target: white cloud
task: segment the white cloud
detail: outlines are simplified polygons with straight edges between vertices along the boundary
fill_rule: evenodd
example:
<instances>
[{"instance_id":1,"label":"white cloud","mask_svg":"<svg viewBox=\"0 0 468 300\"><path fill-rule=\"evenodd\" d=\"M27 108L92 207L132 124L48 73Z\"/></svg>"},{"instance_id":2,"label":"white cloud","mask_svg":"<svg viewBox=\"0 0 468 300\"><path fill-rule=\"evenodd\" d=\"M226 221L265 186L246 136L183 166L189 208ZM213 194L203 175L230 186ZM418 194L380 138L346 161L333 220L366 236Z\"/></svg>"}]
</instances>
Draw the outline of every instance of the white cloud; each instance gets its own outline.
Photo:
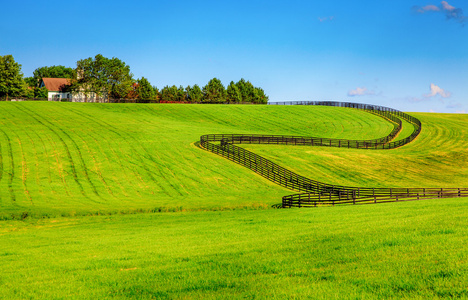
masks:
<instances>
[{"instance_id":1,"label":"white cloud","mask_svg":"<svg viewBox=\"0 0 468 300\"><path fill-rule=\"evenodd\" d=\"M349 90L348 92L348 96L352 97L356 96L371 95L375 95L375 92L367 89L366 87L357 87L357 88L353 90Z\"/></svg>"},{"instance_id":2,"label":"white cloud","mask_svg":"<svg viewBox=\"0 0 468 300\"><path fill-rule=\"evenodd\" d=\"M441 3L444 10L451 11L453 11L457 9L449 4L448 3L447 1L442 1Z\"/></svg>"},{"instance_id":3,"label":"white cloud","mask_svg":"<svg viewBox=\"0 0 468 300\"><path fill-rule=\"evenodd\" d=\"M323 17L318 17L318 20L321 22L329 21L333 21L334 20L334 16L328 16L330 17L325 17L321 18Z\"/></svg>"},{"instance_id":4,"label":"white cloud","mask_svg":"<svg viewBox=\"0 0 468 300\"><path fill-rule=\"evenodd\" d=\"M429 5L422 7L418 7L416 12L423 13L427 11L440 11L440 8L434 5Z\"/></svg>"},{"instance_id":5,"label":"white cloud","mask_svg":"<svg viewBox=\"0 0 468 300\"><path fill-rule=\"evenodd\" d=\"M451 92L447 91L432 83L431 82L430 88L431 92L429 94L425 94L424 97L428 98L438 96L436 95L440 95L443 98L447 98L451 97Z\"/></svg>"},{"instance_id":6,"label":"white cloud","mask_svg":"<svg viewBox=\"0 0 468 300\"><path fill-rule=\"evenodd\" d=\"M430 4L422 7L418 6L414 6L413 9L415 11L422 14L428 12L439 12L444 13L447 19L453 19L464 25L467 20L467 17L465 17L462 9L461 8L457 8L451 5L446 1L441 1L441 4L438 6Z\"/></svg>"}]
</instances>

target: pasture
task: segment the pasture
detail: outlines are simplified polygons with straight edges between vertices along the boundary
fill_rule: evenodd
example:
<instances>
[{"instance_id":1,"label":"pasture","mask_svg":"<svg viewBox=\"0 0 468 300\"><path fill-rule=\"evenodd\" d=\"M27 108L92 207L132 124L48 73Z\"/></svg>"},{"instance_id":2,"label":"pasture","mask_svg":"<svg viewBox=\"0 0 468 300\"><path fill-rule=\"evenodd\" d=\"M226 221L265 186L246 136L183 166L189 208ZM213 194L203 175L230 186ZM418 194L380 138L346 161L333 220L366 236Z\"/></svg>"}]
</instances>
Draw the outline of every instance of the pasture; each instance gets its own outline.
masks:
<instances>
[{"instance_id":1,"label":"pasture","mask_svg":"<svg viewBox=\"0 0 468 300\"><path fill-rule=\"evenodd\" d=\"M291 193L244 168L198 147L197 142L202 134L223 133L302 135L352 139L370 139L386 136L393 126L381 118L358 110L332 107L285 106L96 104L32 102L4 103L0 104L0 207L0 296L6 299L108 299L112 298L159 299L225 298L402 299L467 298L468 251L466 247L468 232L468 198L439 199L388 204L330 207L315 209L271 209L283 196ZM367 150L298 146L245 145L248 149L300 174L323 182L368 187L468 187L468 115L409 113L422 120L423 130L417 139L408 145L394 150ZM409 132L404 128L400 138Z\"/></svg>"},{"instance_id":2,"label":"pasture","mask_svg":"<svg viewBox=\"0 0 468 300\"><path fill-rule=\"evenodd\" d=\"M209 133L319 134L330 137L345 137L374 138L386 135L392 128L391 124L380 118L360 111L321 107L229 106L167 104L163 105L101 104L91 105L76 103L0 103L0 129L2 177L0 183L1 219L20 218L25 215L37 217L158 211L230 209L248 207L268 207L281 201L281 197L291 192L255 175L251 171L224 160L197 147L200 136ZM341 121L334 122L335 117Z\"/></svg>"},{"instance_id":3,"label":"pasture","mask_svg":"<svg viewBox=\"0 0 468 300\"><path fill-rule=\"evenodd\" d=\"M0 277L0 292L3 299L243 299L305 299L467 299L468 265L467 239L468 199L446 199L371 205L330 207L313 209L244 210L100 216L73 218L43 219L29 219L25 221L3 221L0 225L0 259L2 266Z\"/></svg>"}]
</instances>

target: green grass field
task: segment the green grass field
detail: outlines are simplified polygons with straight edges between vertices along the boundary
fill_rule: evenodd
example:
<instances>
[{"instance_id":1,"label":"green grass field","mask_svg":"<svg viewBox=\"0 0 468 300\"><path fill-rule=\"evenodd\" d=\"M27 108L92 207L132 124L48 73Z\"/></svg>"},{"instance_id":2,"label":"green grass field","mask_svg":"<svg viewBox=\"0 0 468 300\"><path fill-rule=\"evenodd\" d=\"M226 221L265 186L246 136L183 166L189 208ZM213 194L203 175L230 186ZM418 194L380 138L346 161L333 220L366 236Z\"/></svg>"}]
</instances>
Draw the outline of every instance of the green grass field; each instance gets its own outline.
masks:
<instances>
[{"instance_id":1,"label":"green grass field","mask_svg":"<svg viewBox=\"0 0 468 300\"><path fill-rule=\"evenodd\" d=\"M79 215L93 213L197 209L227 209L243 207L268 207L281 201L281 197L290 192L254 174L250 171L200 149L195 145L201 135L211 133L317 134L326 137L374 138L386 135L392 128L391 124L380 118L361 111L340 108L316 107L240 106L184 105L117 105L91 105L75 103L0 103L1 180L0 185L1 216L5 219L25 214L33 216ZM341 122L333 121L337 116Z\"/></svg>"},{"instance_id":2,"label":"green grass field","mask_svg":"<svg viewBox=\"0 0 468 300\"><path fill-rule=\"evenodd\" d=\"M426 187L443 188L468 186L468 115L410 113L415 117L419 118L423 124L421 133L416 140L405 146L394 150L388 150L368 151L356 149L317 147L304 147L257 145L248 145L243 147L272 160L297 172L310 178L331 184L367 187L400 187L407 188ZM407 126L403 133L409 135L407 128L412 126Z\"/></svg>"},{"instance_id":3,"label":"green grass field","mask_svg":"<svg viewBox=\"0 0 468 300\"><path fill-rule=\"evenodd\" d=\"M260 210L122 215L12 221L3 221L0 225L0 258L2 269L0 276L0 294L3 299L199 299L398 299L468 299L468 252L466 247L468 234L468 199L464 198L354 206L329 207L318 209Z\"/></svg>"},{"instance_id":4,"label":"green grass field","mask_svg":"<svg viewBox=\"0 0 468 300\"><path fill-rule=\"evenodd\" d=\"M369 139L385 136L393 126L381 118L361 111L336 107L284 106L95 104L32 102L14 103L0 102L0 219L0 299L104 299L108 298L161 299L235 298L390 299L467 299L468 274L468 198L418 201L387 204L299 209L268 209L291 191L277 186L247 169L197 147L199 136L212 133L233 133L302 135L354 139ZM307 177L330 183L370 187L468 187L468 115L410 113L422 121L423 129L419 137L407 146L392 150L362 150L337 148L249 145L245 147ZM399 139L409 132L405 127Z\"/></svg>"}]
</instances>

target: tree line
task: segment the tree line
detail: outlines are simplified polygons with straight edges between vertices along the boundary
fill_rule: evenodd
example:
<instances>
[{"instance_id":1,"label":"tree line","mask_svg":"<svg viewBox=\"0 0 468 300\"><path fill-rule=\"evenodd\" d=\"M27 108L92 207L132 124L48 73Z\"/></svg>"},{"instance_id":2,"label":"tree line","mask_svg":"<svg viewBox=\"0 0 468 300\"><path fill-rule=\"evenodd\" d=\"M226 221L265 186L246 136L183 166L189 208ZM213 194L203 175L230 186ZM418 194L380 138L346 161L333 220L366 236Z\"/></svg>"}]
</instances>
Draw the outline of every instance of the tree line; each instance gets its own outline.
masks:
<instances>
[{"instance_id":1,"label":"tree line","mask_svg":"<svg viewBox=\"0 0 468 300\"><path fill-rule=\"evenodd\" d=\"M237 82L232 81L226 88L218 78L212 78L205 86L201 87L196 84L192 86L165 86L160 90L154 86L144 77L134 79L129 66L118 58L107 58L99 54L93 58L91 57L77 61L76 69L62 66L48 66L37 68L33 73L33 77L24 77L21 71L21 65L16 62L12 55L0 56L0 98L6 99L14 97L23 98L47 98L48 92L45 87L39 87L42 78L69 78L70 85L64 87L63 91L82 96L87 100L91 95L101 102L105 102L111 99L149 100L167 103L251 103L264 104L268 103L268 97L262 88L256 87L249 81L241 79Z\"/></svg>"}]
</instances>

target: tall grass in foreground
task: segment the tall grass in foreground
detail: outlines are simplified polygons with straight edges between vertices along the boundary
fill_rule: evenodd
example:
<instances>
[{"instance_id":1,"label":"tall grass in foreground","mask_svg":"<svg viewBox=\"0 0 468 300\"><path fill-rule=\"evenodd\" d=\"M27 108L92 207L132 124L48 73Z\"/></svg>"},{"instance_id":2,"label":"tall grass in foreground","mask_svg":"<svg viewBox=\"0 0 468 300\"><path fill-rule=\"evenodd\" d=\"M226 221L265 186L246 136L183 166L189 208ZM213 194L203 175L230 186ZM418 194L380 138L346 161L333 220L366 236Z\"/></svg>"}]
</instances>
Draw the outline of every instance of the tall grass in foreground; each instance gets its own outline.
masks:
<instances>
[{"instance_id":1,"label":"tall grass in foreground","mask_svg":"<svg viewBox=\"0 0 468 300\"><path fill-rule=\"evenodd\" d=\"M211 299L276 298L351 299L468 299L468 251L466 247L468 234L468 198L374 205L325 208L252 211L202 212L91 217L20 221L5 221L0 223L0 261L3 269L0 275L0 294L3 299L125 299Z\"/></svg>"}]
</instances>

